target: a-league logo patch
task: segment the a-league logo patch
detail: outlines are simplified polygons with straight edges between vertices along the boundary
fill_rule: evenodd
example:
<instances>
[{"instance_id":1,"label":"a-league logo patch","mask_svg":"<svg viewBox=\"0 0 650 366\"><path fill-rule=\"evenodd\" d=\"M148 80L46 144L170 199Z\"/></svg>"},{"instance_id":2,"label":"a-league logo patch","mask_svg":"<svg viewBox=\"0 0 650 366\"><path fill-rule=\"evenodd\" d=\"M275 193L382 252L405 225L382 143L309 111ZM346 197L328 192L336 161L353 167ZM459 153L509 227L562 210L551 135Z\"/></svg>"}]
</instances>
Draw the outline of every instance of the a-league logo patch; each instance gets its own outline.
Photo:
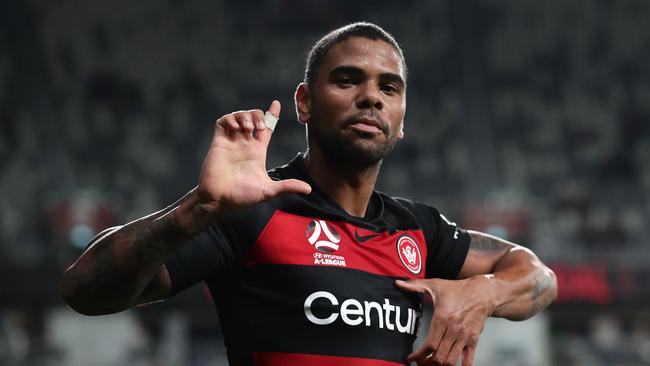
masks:
<instances>
[{"instance_id":1,"label":"a-league logo patch","mask_svg":"<svg viewBox=\"0 0 650 366\"><path fill-rule=\"evenodd\" d=\"M422 267L422 260L420 250L418 245L416 241L411 237L407 235L403 235L397 239L397 249L398 255L401 261L405 268L414 274L420 274Z\"/></svg>"},{"instance_id":2,"label":"a-league logo patch","mask_svg":"<svg viewBox=\"0 0 650 366\"><path fill-rule=\"evenodd\" d=\"M339 245L341 238L339 234L334 227L323 220L314 220L309 223L307 227L306 234L309 244L315 247L318 251L313 254L314 261L314 265L319 265L339 267L346 267L346 261L344 257L340 255L332 254L339 249Z\"/></svg>"},{"instance_id":3,"label":"a-league logo patch","mask_svg":"<svg viewBox=\"0 0 650 366\"><path fill-rule=\"evenodd\" d=\"M333 227L323 220L314 220L308 224L306 232L308 242L321 252L326 253L332 253L338 250L341 239L339 234Z\"/></svg>"}]
</instances>

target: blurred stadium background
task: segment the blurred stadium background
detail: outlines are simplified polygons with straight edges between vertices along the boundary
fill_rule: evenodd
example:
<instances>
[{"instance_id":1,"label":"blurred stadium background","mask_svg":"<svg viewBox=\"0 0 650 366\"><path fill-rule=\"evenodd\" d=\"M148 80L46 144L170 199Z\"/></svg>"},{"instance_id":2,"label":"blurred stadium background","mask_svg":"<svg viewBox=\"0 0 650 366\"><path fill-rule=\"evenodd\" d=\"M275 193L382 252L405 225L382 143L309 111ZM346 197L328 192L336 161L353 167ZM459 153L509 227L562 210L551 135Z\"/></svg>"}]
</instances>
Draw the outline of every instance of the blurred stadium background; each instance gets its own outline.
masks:
<instances>
[{"instance_id":1,"label":"blurred stadium background","mask_svg":"<svg viewBox=\"0 0 650 366\"><path fill-rule=\"evenodd\" d=\"M304 130L294 119L292 93L301 80L307 48L324 32L351 21L370 20L390 30L403 45L410 70L406 138L384 165L380 189L433 204L465 227L492 232L531 247L558 272L560 287L559 301L535 320L519 323L491 320L481 341L476 365L650 365L650 248L645 232L650 220L650 2L644 0L450 1L204 1L152 0L130 1L0 1L0 331L0 364L11 366L54 365L184 365L201 366L225 364L223 345L211 301L200 286L172 300L109 317L85 318L64 307L57 293L58 278L88 240L101 229L165 207L194 186L216 117L236 109L265 108L274 97L283 103L283 120L271 144L269 166L282 163L304 149Z\"/></svg>"}]
</instances>

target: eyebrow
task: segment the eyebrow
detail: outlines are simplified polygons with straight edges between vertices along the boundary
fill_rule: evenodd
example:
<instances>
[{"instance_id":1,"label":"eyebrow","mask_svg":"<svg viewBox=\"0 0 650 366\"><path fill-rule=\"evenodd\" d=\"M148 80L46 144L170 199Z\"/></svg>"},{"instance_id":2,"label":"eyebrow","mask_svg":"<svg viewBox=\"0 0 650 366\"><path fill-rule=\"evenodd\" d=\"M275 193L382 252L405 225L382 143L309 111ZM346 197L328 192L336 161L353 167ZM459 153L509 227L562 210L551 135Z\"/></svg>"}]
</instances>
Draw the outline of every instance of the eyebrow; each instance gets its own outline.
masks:
<instances>
[{"instance_id":1,"label":"eyebrow","mask_svg":"<svg viewBox=\"0 0 650 366\"><path fill-rule=\"evenodd\" d=\"M342 65L344 66L339 66L335 68L330 72L330 76L333 76L343 74L365 74L364 70L358 67L354 66L348 66ZM379 74L379 79L392 82L399 84L401 87L405 87L405 82L401 76L394 73L387 72Z\"/></svg>"}]
</instances>

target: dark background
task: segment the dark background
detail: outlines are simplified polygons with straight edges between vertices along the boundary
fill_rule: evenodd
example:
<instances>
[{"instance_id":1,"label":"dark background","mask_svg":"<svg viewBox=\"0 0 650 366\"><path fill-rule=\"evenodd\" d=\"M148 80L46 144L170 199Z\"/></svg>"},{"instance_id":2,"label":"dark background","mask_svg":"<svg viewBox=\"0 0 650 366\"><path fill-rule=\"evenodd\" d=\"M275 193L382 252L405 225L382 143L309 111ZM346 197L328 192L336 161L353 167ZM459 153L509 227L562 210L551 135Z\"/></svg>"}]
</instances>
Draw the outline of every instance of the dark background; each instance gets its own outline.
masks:
<instances>
[{"instance_id":1,"label":"dark background","mask_svg":"<svg viewBox=\"0 0 650 366\"><path fill-rule=\"evenodd\" d=\"M48 338L52 310L63 306L57 292L58 278L92 236L103 228L140 217L172 203L195 185L216 117L235 110L267 107L274 98L283 102L282 119L270 147L269 166L281 164L305 149L304 128L296 122L292 95L303 74L305 56L312 43L332 28L360 19L375 22L393 34L403 46L410 72L407 97L406 138L384 162L379 188L386 192L431 203L466 228L491 232L530 247L557 271L560 281L560 300L548 311L553 365L650 365L650 278L647 230L650 215L650 2L642 0L602 1L324 1L110 1L0 1L0 360L3 365L67 364L65 352ZM199 287L171 301L131 312L149 341L134 358L144 365L165 364L157 353L161 343L161 318L180 313L187 315L188 365L213 364L223 350L208 346L216 343L218 322L207 298Z\"/></svg>"}]
</instances>

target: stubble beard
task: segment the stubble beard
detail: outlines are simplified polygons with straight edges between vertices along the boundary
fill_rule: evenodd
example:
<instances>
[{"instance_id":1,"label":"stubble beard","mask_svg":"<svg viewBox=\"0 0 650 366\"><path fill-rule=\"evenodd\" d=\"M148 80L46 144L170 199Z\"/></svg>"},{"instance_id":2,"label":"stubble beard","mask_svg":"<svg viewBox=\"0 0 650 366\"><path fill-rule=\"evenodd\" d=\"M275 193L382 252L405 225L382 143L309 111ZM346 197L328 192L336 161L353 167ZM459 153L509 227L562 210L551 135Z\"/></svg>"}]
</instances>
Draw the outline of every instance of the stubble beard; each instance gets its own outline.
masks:
<instances>
[{"instance_id":1,"label":"stubble beard","mask_svg":"<svg viewBox=\"0 0 650 366\"><path fill-rule=\"evenodd\" d=\"M386 135L386 139L382 141L374 141L373 136L353 131L342 131L337 128L326 131L320 128L320 124L314 121L308 125L308 139L311 145L317 145L323 152L328 159L337 164L364 170L371 168L378 168L383 158L391 152L397 140L396 136L387 131Z\"/></svg>"}]
</instances>

